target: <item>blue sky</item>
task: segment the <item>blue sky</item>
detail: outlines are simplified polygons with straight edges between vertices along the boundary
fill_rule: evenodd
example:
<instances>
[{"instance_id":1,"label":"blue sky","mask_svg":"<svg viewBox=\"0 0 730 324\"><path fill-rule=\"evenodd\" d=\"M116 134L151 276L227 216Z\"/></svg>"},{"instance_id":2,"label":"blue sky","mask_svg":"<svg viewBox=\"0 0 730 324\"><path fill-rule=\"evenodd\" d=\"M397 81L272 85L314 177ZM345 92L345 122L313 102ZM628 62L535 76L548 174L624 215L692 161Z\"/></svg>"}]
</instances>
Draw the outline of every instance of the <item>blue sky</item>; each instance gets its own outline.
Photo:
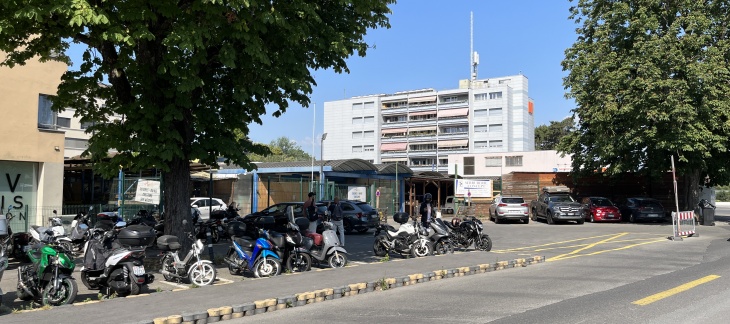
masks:
<instances>
[{"instance_id":1,"label":"blue sky","mask_svg":"<svg viewBox=\"0 0 730 324\"><path fill-rule=\"evenodd\" d=\"M262 125L252 124L249 136L255 141L265 143L281 136L286 136L300 144L305 151L319 155L319 137L323 131L323 102L356 96L426 88L441 90L458 88L458 80L469 78L469 45L470 11L474 16L474 48L480 55L479 78L497 77L522 73L529 79L529 96L535 100L535 126L563 119L569 115L575 103L565 99L562 79L565 75L560 64L564 57L564 51L576 41L575 24L568 19L570 2L566 0L400 0L392 8L393 13L390 17L391 29L370 30L365 40L375 48L369 50L366 57L354 56L348 60L350 74L337 74L329 70L313 71L317 85L312 92L310 108L306 109L293 103L279 119L271 116L276 107L270 107ZM313 119L316 104L315 143L312 147Z\"/></svg>"}]
</instances>

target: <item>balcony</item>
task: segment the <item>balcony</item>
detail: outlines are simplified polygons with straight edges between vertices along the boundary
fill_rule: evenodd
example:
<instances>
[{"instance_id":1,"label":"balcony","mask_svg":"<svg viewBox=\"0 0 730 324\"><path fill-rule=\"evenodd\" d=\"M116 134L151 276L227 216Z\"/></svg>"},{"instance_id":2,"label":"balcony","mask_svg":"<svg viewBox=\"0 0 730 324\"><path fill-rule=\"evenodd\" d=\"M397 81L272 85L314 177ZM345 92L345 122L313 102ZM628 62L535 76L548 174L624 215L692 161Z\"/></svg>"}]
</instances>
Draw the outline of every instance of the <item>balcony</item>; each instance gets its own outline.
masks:
<instances>
[{"instance_id":1,"label":"balcony","mask_svg":"<svg viewBox=\"0 0 730 324\"><path fill-rule=\"evenodd\" d=\"M405 120L401 120L403 121L392 121L386 122L384 121L382 125L384 127L390 128L401 127L406 127L407 125L407 121Z\"/></svg>"},{"instance_id":2,"label":"balcony","mask_svg":"<svg viewBox=\"0 0 730 324\"><path fill-rule=\"evenodd\" d=\"M454 116L456 117L439 118L439 125L442 126L446 125L467 124L468 126L469 121L468 116Z\"/></svg>"},{"instance_id":3,"label":"balcony","mask_svg":"<svg viewBox=\"0 0 730 324\"><path fill-rule=\"evenodd\" d=\"M464 107L468 107L468 100L464 99L466 100L453 101L449 102L443 102L439 103L439 108L451 108Z\"/></svg>"},{"instance_id":4,"label":"balcony","mask_svg":"<svg viewBox=\"0 0 730 324\"><path fill-rule=\"evenodd\" d=\"M407 136L384 136L382 137L381 138L381 143L402 142L406 141Z\"/></svg>"},{"instance_id":5,"label":"balcony","mask_svg":"<svg viewBox=\"0 0 730 324\"><path fill-rule=\"evenodd\" d=\"M468 132L458 132L456 133L439 133L439 140L443 140L462 139L466 139L470 138Z\"/></svg>"},{"instance_id":6,"label":"balcony","mask_svg":"<svg viewBox=\"0 0 730 324\"><path fill-rule=\"evenodd\" d=\"M409 111L407 106L397 106L399 107L394 107L390 108L382 107L381 112L382 115L392 115L405 114Z\"/></svg>"},{"instance_id":7,"label":"balcony","mask_svg":"<svg viewBox=\"0 0 730 324\"><path fill-rule=\"evenodd\" d=\"M403 150L404 151L381 151L381 158L397 158L406 157L407 155L407 151Z\"/></svg>"},{"instance_id":8,"label":"balcony","mask_svg":"<svg viewBox=\"0 0 730 324\"><path fill-rule=\"evenodd\" d=\"M413 120L409 120L408 124L410 127L425 126L435 126L437 121L437 118L433 118L429 119L423 119Z\"/></svg>"}]
</instances>

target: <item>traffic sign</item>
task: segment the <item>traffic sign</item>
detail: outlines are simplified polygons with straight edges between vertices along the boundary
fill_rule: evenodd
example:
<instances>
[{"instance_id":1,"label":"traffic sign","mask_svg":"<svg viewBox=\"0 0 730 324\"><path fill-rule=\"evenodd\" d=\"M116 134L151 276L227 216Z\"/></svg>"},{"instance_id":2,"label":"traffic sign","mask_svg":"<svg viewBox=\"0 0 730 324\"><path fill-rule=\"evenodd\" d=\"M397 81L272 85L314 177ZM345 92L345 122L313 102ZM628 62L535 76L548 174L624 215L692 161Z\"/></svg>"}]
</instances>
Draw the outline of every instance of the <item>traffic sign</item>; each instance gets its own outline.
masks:
<instances>
[{"instance_id":1,"label":"traffic sign","mask_svg":"<svg viewBox=\"0 0 730 324\"><path fill-rule=\"evenodd\" d=\"M380 189L376 190L376 196L379 197L380 195L380 190L378 190Z\"/></svg>"}]
</instances>

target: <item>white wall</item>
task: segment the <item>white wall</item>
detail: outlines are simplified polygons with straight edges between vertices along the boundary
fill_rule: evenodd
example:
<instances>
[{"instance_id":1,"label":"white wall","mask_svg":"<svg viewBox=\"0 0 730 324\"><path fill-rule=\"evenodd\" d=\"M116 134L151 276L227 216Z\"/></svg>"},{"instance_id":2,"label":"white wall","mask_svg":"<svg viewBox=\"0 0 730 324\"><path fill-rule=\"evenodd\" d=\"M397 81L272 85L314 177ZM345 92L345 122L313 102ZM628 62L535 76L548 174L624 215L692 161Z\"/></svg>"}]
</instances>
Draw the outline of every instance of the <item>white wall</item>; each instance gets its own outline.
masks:
<instances>
[{"instance_id":1,"label":"white wall","mask_svg":"<svg viewBox=\"0 0 730 324\"><path fill-rule=\"evenodd\" d=\"M503 174L508 174L512 172L542 172L567 171L571 166L572 160L569 155L563 157L556 151L550 149L545 151L538 151L516 152L463 154L457 154L449 155L448 160L449 165L448 170L449 174L454 174L455 166L457 171L460 176L471 177L476 177L499 176ZM475 157L475 175L464 175L463 162L463 158L472 156ZM486 157L502 157L502 167L486 167ZM507 166L505 158L513 156L522 156L522 166Z\"/></svg>"}]
</instances>

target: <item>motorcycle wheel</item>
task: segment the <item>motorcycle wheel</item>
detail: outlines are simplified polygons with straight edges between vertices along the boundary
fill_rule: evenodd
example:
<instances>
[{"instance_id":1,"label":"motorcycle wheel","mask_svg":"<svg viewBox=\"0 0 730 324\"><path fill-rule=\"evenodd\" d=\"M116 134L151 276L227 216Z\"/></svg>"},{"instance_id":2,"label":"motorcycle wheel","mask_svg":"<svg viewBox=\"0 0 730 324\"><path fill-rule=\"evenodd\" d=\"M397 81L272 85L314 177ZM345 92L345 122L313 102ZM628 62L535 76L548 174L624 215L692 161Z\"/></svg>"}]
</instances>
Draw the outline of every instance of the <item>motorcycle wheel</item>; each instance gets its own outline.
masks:
<instances>
[{"instance_id":1,"label":"motorcycle wheel","mask_svg":"<svg viewBox=\"0 0 730 324\"><path fill-rule=\"evenodd\" d=\"M188 277L191 283L199 286L212 285L215 281L217 276L217 272L215 268L209 263L202 263L198 264L193 264L189 270Z\"/></svg>"},{"instance_id":2,"label":"motorcycle wheel","mask_svg":"<svg viewBox=\"0 0 730 324\"><path fill-rule=\"evenodd\" d=\"M432 254L433 250L432 246L430 242L424 242L421 240L414 243L411 248L411 256L415 258L420 257L424 257L429 255Z\"/></svg>"},{"instance_id":3,"label":"motorcycle wheel","mask_svg":"<svg viewBox=\"0 0 730 324\"><path fill-rule=\"evenodd\" d=\"M388 252L382 244L380 239L376 239L373 245L373 250L375 255L379 257L384 257L387 253Z\"/></svg>"},{"instance_id":4,"label":"motorcycle wheel","mask_svg":"<svg viewBox=\"0 0 730 324\"><path fill-rule=\"evenodd\" d=\"M264 258L260 258L254 265L253 273L256 278L276 276L280 274L282 266L280 261L272 257L268 257Z\"/></svg>"},{"instance_id":5,"label":"motorcycle wheel","mask_svg":"<svg viewBox=\"0 0 730 324\"><path fill-rule=\"evenodd\" d=\"M228 264L229 273L232 275L240 275L241 273L241 271L237 268L234 266L230 264Z\"/></svg>"},{"instance_id":6,"label":"motorcycle wheel","mask_svg":"<svg viewBox=\"0 0 730 324\"><path fill-rule=\"evenodd\" d=\"M435 244L434 248L434 252L437 254L447 254L454 253L454 245L451 241L445 240L440 240Z\"/></svg>"},{"instance_id":7,"label":"motorcycle wheel","mask_svg":"<svg viewBox=\"0 0 730 324\"><path fill-rule=\"evenodd\" d=\"M220 240L220 236L217 229L213 228L210 229L211 233L211 240L213 244L217 244Z\"/></svg>"},{"instance_id":8,"label":"motorcycle wheel","mask_svg":"<svg viewBox=\"0 0 730 324\"><path fill-rule=\"evenodd\" d=\"M174 259L173 261L173 257L169 254L166 254L163 258L161 262L161 269L167 271L171 273L175 273L176 271L173 265ZM163 274L163 278L164 277L166 281L171 281L174 277L171 275L167 274Z\"/></svg>"},{"instance_id":9,"label":"motorcycle wheel","mask_svg":"<svg viewBox=\"0 0 730 324\"><path fill-rule=\"evenodd\" d=\"M89 280L89 276L87 272L83 271L80 274L81 280L84 285L85 286L89 289L91 290L95 290L99 289L99 288L98 284L94 283L93 283Z\"/></svg>"},{"instance_id":10,"label":"motorcycle wheel","mask_svg":"<svg viewBox=\"0 0 730 324\"><path fill-rule=\"evenodd\" d=\"M78 292L78 288L76 282L72 279L67 277L60 279L58 290L54 290L53 281L50 281L44 288L42 294L42 304L44 305L57 306L69 304L73 303Z\"/></svg>"},{"instance_id":11,"label":"motorcycle wheel","mask_svg":"<svg viewBox=\"0 0 730 324\"><path fill-rule=\"evenodd\" d=\"M492 243L491 239L488 235L484 234L483 234L480 241L476 243L476 249L483 251L490 251L492 248Z\"/></svg>"},{"instance_id":12,"label":"motorcycle wheel","mask_svg":"<svg viewBox=\"0 0 730 324\"><path fill-rule=\"evenodd\" d=\"M346 266L347 262L347 256L343 253L342 253L336 252L338 253L333 253L329 256L327 260L330 267L333 268L342 268Z\"/></svg>"},{"instance_id":13,"label":"motorcycle wheel","mask_svg":"<svg viewBox=\"0 0 730 324\"><path fill-rule=\"evenodd\" d=\"M288 257L286 261L286 268L292 272L303 272L311 270L312 262L311 258L308 254L304 253L291 253Z\"/></svg>"}]
</instances>

